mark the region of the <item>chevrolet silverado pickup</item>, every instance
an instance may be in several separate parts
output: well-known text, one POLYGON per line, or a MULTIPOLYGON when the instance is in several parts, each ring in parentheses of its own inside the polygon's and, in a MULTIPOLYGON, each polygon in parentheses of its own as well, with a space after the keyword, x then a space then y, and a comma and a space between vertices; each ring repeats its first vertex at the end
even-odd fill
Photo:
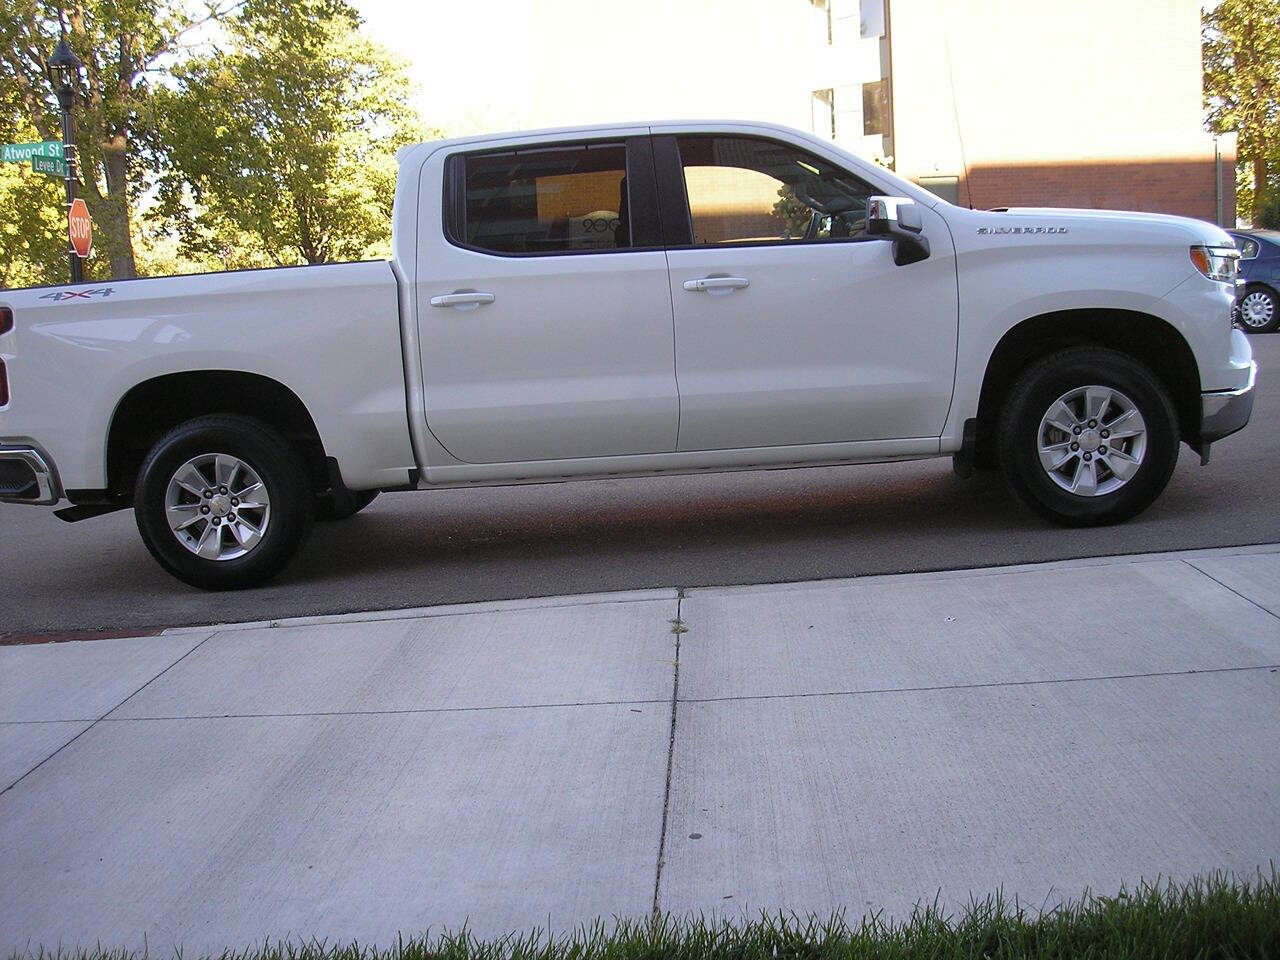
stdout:
POLYGON ((1226 232, 1203 221, 1159 215, 1056 209, 964 210, 818 137, 756 122, 700 122, 591 127, 440 140, 400 150, 390 260, 0 291, 0 501, 53 505, 69 521, 132 506, 143 542, 163 568, 190 584, 213 589, 255 585, 281 570, 316 520, 347 517, 385 491, 953 456, 957 472, 1000 468, 1015 494, 1046 519, 1073 526, 1119 522, 1148 507, 1169 481, 1182 442, 1208 460, 1210 444, 1243 427, 1250 416, 1256 367, 1246 337, 1231 324, 1238 256, 1226 232))

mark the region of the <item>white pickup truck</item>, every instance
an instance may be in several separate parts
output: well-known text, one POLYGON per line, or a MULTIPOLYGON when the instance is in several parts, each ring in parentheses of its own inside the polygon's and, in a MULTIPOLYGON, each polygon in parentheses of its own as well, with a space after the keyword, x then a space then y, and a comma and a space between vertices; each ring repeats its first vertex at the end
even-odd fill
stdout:
POLYGON ((0 291, 0 501, 70 505, 57 513, 71 521, 131 505, 144 543, 170 573, 198 587, 227 588, 256 584, 282 569, 315 519, 351 515, 383 491, 955 456, 957 471, 1000 467, 1017 495, 1046 518, 1073 526, 1118 522, 1146 508, 1169 482, 1181 441, 1208 459, 1209 445, 1248 422, 1256 369, 1246 337, 1231 324, 1237 262, 1230 237, 1212 224, 1169 216, 1053 209, 963 210, 817 137, 764 124, 724 122, 595 127, 435 141, 400 151, 391 260, 0 291))

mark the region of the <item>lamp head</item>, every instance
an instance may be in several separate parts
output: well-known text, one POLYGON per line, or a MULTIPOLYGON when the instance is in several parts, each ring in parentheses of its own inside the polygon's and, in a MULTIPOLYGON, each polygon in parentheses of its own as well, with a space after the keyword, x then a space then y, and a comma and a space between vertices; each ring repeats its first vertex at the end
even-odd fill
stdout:
POLYGON ((68 45, 64 34, 60 40, 53 54, 46 63, 46 74, 55 91, 60 95, 72 94, 80 84, 82 64, 68 45))

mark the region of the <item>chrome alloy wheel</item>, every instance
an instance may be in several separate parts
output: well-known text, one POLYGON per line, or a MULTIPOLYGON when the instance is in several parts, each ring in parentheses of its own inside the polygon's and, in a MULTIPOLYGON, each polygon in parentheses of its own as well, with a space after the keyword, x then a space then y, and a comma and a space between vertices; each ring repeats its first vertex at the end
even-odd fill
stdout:
POLYGON ((1051 480, 1061 488, 1076 495, 1094 497, 1110 494, 1122 487, 1137 473, 1147 449, 1147 427, 1141 413, 1131 399, 1112 387, 1090 385, 1071 390, 1052 403, 1041 420, 1038 432, 1038 449, 1041 465, 1051 480))
POLYGON ((265 534, 270 520, 271 506, 269 494, 261 479, 250 465, 230 454, 214 453, 197 456, 181 465, 169 480, 165 500, 165 514, 169 527, 178 541, 191 553, 205 560, 226 561, 242 557, 254 549, 265 534))
POLYGON ((1256 290, 1244 297, 1241 301, 1238 308, 1241 321, 1248 327, 1254 329, 1261 329, 1271 323, 1275 315, 1275 304, 1270 296, 1261 291, 1256 290))

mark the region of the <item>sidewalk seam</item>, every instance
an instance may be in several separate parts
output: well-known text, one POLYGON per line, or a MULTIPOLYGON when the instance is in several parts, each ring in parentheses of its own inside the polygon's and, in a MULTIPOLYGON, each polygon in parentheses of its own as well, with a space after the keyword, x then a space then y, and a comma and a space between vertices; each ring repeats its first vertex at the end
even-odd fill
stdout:
MULTIPOLYGON (((667 700, 639 699, 633 700, 588 701, 527 704, 403 708, 265 712, 259 713, 228 713, 181 715, 102 717, 100 722, 121 723, 164 721, 234 719, 277 719, 323 717, 366 716, 384 716, 526 710, 607 706, 635 706, 667 703, 667 700)), ((55 722, 51 721, 27 721, 32 722, 55 722)), ((120 704, 115 711, 125 704, 120 704)))
POLYGON ((154 682, 174 668, 216 635, 218 631, 212 631, 206 637, 195 644, 181 656, 146 681, 117 704, 106 710, 103 714, 16 779, 0 792, 0 796, 6 794, 33 773, 102 722, 112 713, 130 701, 154 682))
POLYGON ((774 694, 751 694, 684 699, 685 704, 705 704, 744 701, 796 699, 822 697, 843 697, 903 693, 938 692, 952 690, 973 690, 1006 687, 1018 687, 1134 679, 1158 678, 1259 671, 1280 669, 1280 663, 1273 663, 1236 667, 1204 668, 1129 674, 1102 675, 1094 676, 947 684, 905 687, 872 688, 861 690, 826 691, 774 694))
POLYGON ((659 846, 657 859, 652 909, 652 915, 656 920, 660 914, 660 893, 665 854, 665 843, 667 835, 677 717, 679 694, 680 652, 682 635, 685 631, 682 616, 682 606, 685 592, 682 587, 678 592, 676 617, 672 624, 672 631, 675 637, 675 655, 673 667, 673 688, 671 700, 671 714, 668 751, 662 811, 659 846))
POLYGON ((1190 560, 1183 559, 1182 563, 1197 571, 1217 584, 1255 607, 1274 619, 1280 620, 1280 615, 1254 600, 1246 596, 1198 566, 1190 560))

